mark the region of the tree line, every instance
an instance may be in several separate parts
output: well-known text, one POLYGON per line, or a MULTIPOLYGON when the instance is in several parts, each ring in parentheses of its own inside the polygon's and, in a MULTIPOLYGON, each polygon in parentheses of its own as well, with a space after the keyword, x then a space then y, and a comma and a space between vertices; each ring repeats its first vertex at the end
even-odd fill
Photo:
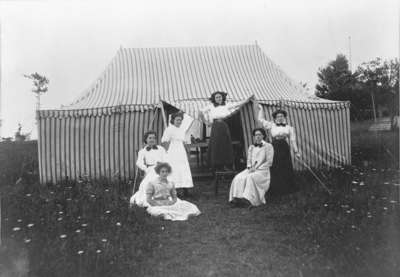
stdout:
POLYGON ((315 95, 319 97, 331 100, 347 101, 351 101, 350 115, 352 120, 362 120, 375 119, 376 117, 383 116, 391 117, 392 121, 395 117, 399 115, 399 59, 384 60, 380 58, 376 58, 368 62, 365 62, 358 66, 354 73, 350 68, 346 56, 342 54, 338 54, 335 60, 330 61, 325 67, 319 68, 317 73, 318 77, 318 83, 315 88, 315 95))

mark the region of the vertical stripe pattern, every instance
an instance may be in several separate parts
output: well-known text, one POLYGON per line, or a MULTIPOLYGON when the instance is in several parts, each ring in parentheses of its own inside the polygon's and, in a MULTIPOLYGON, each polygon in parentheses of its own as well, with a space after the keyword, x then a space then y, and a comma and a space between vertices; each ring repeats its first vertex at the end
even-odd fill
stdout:
POLYGON ((147 110, 142 112, 138 111, 118 113, 99 117, 84 117, 74 118, 66 117, 60 118, 52 117, 39 119, 39 138, 38 142, 40 175, 42 183, 59 181, 66 178, 77 179, 84 176, 94 179, 105 178, 113 180, 119 178, 126 180, 134 178, 137 153, 143 146, 142 138, 145 131, 152 129, 157 132, 160 140, 164 128, 161 113, 156 110, 147 110))
MULTIPOLYGON (((294 127, 296 135, 297 145, 301 153, 302 159, 309 166, 315 168, 328 168, 337 167, 351 163, 350 139, 349 118, 348 109, 326 109, 320 108, 306 109, 283 104, 282 108, 288 112, 288 124, 294 127)), ((263 105, 265 117, 268 121, 273 121, 272 114, 278 107, 269 105, 263 105)), ((304 166, 294 158, 293 161, 295 170, 305 170, 304 166)))
MULTIPOLYGON (((38 146, 41 182, 56 182, 67 177, 74 179, 84 176, 112 179, 121 178, 126 180, 134 177, 137 151, 142 147, 142 134, 149 129, 157 131, 160 140, 164 126, 160 110, 153 107, 162 100, 196 117, 200 108, 209 103, 208 98, 213 91, 228 91, 228 99, 233 102, 242 101, 253 95, 262 103, 267 119, 272 120, 271 114, 279 104, 289 112, 288 122, 295 128, 299 148, 305 161, 312 167, 334 167, 350 163, 350 128, 348 103, 332 101, 309 95, 262 52, 258 45, 242 45, 237 46, 125 49, 121 48, 97 80, 69 105, 58 110, 42 110, 38 112, 38 146)), ((252 141, 251 131, 257 125, 251 103, 245 103, 240 110, 240 114, 245 150, 252 141)), ((295 169, 303 169, 301 164, 294 160, 295 169)))

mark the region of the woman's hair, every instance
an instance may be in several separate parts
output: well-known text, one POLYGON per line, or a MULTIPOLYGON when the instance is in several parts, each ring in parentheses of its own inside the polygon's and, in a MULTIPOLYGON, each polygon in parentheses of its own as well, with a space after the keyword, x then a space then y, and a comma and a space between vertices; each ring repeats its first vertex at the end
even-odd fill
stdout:
POLYGON ((171 118, 170 123, 173 124, 174 124, 174 122, 175 118, 180 117, 183 119, 184 117, 184 112, 180 111, 178 112, 176 112, 171 115, 171 118))
POLYGON ((169 174, 170 172, 171 174, 172 169, 170 165, 168 163, 164 162, 158 162, 154 169, 157 174, 160 174, 160 172, 162 168, 166 168, 169 174))
POLYGON ((265 130, 262 128, 255 128, 254 130, 253 128, 252 135, 255 136, 255 133, 258 131, 262 133, 263 137, 264 140, 267 136, 265 130))
POLYGON ((287 112, 285 110, 279 109, 277 110, 272 113, 272 116, 275 120, 278 114, 282 114, 286 119, 287 115, 287 112))
POLYGON ((212 93, 209 99, 213 104, 214 106, 218 106, 220 104, 216 103, 215 98, 217 94, 220 94, 222 97, 222 101, 221 105, 225 105, 227 94, 226 92, 217 91, 213 93, 212 93))
POLYGON ((147 143, 147 139, 150 135, 155 134, 153 135, 157 136, 157 133, 155 131, 151 130, 150 130, 146 132, 145 133, 143 136, 143 141, 146 145, 147 143))

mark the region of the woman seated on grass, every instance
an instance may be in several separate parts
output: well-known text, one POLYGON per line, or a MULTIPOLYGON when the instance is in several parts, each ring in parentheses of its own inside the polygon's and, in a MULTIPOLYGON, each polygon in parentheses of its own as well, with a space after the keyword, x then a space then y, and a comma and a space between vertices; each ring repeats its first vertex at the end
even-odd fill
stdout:
POLYGON ((155 179, 149 182, 146 191, 148 207, 147 212, 153 216, 160 216, 167 220, 187 220, 191 216, 196 216, 200 214, 200 212, 197 206, 187 201, 181 200, 177 197, 176 189, 173 182, 169 181, 167 178, 171 171, 171 166, 167 163, 158 163, 155 168, 155 172, 159 175, 155 179))

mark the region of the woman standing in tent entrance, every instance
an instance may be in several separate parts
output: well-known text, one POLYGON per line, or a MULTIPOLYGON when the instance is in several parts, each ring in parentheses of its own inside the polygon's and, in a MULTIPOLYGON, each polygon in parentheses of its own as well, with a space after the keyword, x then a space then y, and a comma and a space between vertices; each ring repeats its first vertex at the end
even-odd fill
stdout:
POLYGON ((166 129, 161 139, 161 143, 167 143, 169 144, 167 152, 167 159, 166 159, 172 168, 172 173, 170 176, 170 180, 175 184, 175 188, 183 190, 183 195, 188 197, 188 188, 193 188, 193 182, 188 159, 186 150, 184 146, 186 132, 190 124, 185 124, 185 126, 181 125, 185 115, 181 112, 176 113, 172 114, 170 124, 166 129))
POLYGON ((294 181, 294 174, 290 149, 290 146, 298 159, 300 155, 298 150, 294 128, 287 124, 287 112, 283 110, 279 109, 273 112, 272 115, 274 122, 265 120, 262 106, 254 102, 258 107, 259 110, 258 115, 258 120, 265 129, 269 130, 272 137, 272 143, 274 150, 273 162, 270 169, 271 175, 271 181, 269 193, 273 195, 278 195, 290 193, 295 191, 298 189, 294 181))
POLYGON ((218 91, 213 93, 209 99, 213 103, 200 110, 200 117, 204 123, 211 127, 211 132, 208 147, 208 158, 209 164, 213 170, 228 170, 232 167, 234 160, 232 143, 231 134, 228 126, 224 119, 232 115, 233 111, 237 109, 243 102, 238 103, 236 104, 226 103, 226 99, 227 93, 218 91))

